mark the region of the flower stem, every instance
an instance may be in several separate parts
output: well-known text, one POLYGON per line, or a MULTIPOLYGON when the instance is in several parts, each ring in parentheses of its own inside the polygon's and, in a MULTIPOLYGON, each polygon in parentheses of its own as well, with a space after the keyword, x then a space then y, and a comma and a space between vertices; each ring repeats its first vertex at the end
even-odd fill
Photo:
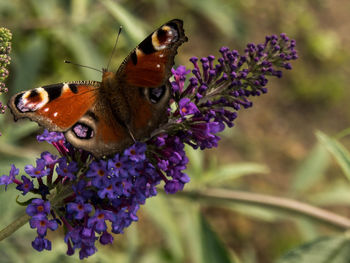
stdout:
POLYGON ((219 201, 225 201, 242 203, 248 205, 262 206, 274 209, 281 210, 301 216, 316 220, 330 226, 332 226, 340 230, 346 230, 350 228, 350 220, 347 218, 329 211, 305 203, 290 199, 261 194, 222 189, 207 189, 200 191, 186 191, 186 190, 178 192, 176 196, 188 197, 194 199, 202 199, 216 202, 219 201))
POLYGON ((6 238, 12 234, 25 224, 29 222, 30 216, 23 212, 19 217, 6 227, 4 229, 0 230, 0 241, 4 240, 6 238))

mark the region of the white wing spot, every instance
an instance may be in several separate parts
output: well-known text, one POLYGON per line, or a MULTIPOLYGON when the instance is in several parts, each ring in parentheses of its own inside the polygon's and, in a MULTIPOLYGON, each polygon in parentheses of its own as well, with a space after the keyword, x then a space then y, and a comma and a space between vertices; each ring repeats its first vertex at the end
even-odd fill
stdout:
POLYGON ((66 83, 65 82, 62 88, 63 92, 66 92, 70 90, 69 85, 66 83))

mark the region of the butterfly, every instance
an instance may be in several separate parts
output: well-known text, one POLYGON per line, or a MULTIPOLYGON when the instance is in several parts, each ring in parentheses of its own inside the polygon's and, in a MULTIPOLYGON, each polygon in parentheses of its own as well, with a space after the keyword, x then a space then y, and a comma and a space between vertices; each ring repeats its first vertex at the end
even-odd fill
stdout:
POLYGON ((183 30, 183 21, 174 19, 161 26, 148 36, 135 48, 130 53, 121 64, 116 73, 103 70, 101 82, 95 81, 77 81, 48 85, 15 94, 8 103, 15 120, 22 118, 29 118, 50 131, 63 132, 67 141, 76 147, 90 152, 96 157, 100 157, 118 152, 133 144, 137 140, 147 138, 159 125, 167 120, 167 109, 170 97, 170 84, 169 79, 177 50, 180 45, 188 40, 183 30))

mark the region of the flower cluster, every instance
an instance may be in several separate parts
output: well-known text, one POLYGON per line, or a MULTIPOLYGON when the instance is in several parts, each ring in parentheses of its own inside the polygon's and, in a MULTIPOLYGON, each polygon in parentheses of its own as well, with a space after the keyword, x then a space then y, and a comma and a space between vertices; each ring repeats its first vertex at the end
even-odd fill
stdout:
MULTIPOLYGON (((8 90, 5 85, 4 82, 8 76, 9 72, 7 68, 9 66, 11 59, 9 55, 11 51, 11 43, 12 35, 10 31, 8 29, 4 28, 0 28, 0 95, 7 92, 8 90)), ((0 101, 0 114, 1 114, 5 113, 6 105, 3 105, 0 101)), ((1 132, 0 135, 1 137, 1 132)))
POLYGON ((203 149, 216 147, 219 138, 216 134, 226 127, 232 127, 237 116, 237 111, 242 108, 248 108, 253 105, 248 97, 258 96, 267 92, 268 76, 282 77, 282 73, 281 69, 292 69, 290 61, 297 59, 297 53, 295 49, 295 41, 288 38, 285 34, 281 34, 279 39, 276 35, 267 36, 264 43, 256 45, 252 43, 247 45, 244 55, 240 55, 237 50, 230 50, 226 46, 220 49, 221 56, 214 66, 215 57, 211 55, 200 59, 193 57, 190 59, 194 67, 192 71, 193 76, 189 79, 189 83, 185 89, 186 76, 191 72, 182 66, 172 70, 175 80, 171 83, 173 88, 173 96, 177 105, 176 109, 172 113, 170 119, 175 120, 174 125, 181 130, 177 131, 180 136, 181 140, 195 148, 203 149), (180 119, 181 125, 177 125, 180 119))
POLYGON ((30 226, 37 229, 38 236, 31 245, 39 251, 51 249, 51 242, 45 238, 47 229, 54 230, 61 224, 64 229, 68 255, 72 255, 78 248, 81 260, 97 252, 96 243, 97 239, 102 245, 113 243, 113 234, 119 234, 133 222, 138 220, 137 212, 146 199, 157 194, 156 186, 163 182, 165 193, 177 193, 191 180, 184 171, 188 162, 184 148, 185 144, 202 149, 216 147, 220 138, 217 134, 227 127, 232 127, 239 109, 251 107, 250 97, 266 93, 267 76, 282 77, 281 69, 291 69, 290 60, 296 60, 295 41, 289 39, 284 33, 279 36, 268 36, 262 45, 247 44, 244 56, 223 46, 220 50, 221 56, 215 64, 214 55, 199 59, 194 57, 189 60, 193 63, 192 77, 186 78, 191 71, 182 66, 172 70, 173 75, 172 88, 172 105, 169 105, 169 121, 153 133, 152 137, 137 143, 109 158, 96 159, 88 152, 75 148, 67 142, 62 134, 45 130, 43 134, 37 137, 37 141, 46 141, 56 148, 60 157, 44 151, 36 161, 36 166, 28 165, 23 169, 27 175, 16 180, 19 171, 13 164, 9 174, 0 177, 0 184, 7 186, 12 183, 17 184, 17 188, 24 196, 29 192, 37 194, 40 198, 21 203, 27 206, 27 214, 31 216, 30 226), (52 219, 47 219, 50 214, 52 219))

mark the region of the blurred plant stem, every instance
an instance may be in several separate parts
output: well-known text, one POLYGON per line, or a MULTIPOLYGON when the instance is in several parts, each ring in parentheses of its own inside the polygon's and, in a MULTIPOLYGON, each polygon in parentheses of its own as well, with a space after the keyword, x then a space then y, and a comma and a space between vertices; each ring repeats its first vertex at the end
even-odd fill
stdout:
POLYGON ((24 157, 30 159, 34 157, 32 156, 40 156, 40 151, 30 148, 18 147, 14 145, 3 142, 0 142, 0 153, 17 157, 24 158, 24 157))
POLYGON ((29 221, 30 217, 30 216, 25 213, 25 210, 19 217, 6 227, 0 231, 0 242, 11 235, 12 234, 29 221))
POLYGON ((211 189, 185 191, 178 192, 177 196, 199 200, 206 200, 216 202, 222 202, 224 201, 229 202, 242 203, 246 205, 251 205, 273 209, 281 211, 288 212, 293 215, 303 216, 311 219, 319 221, 325 224, 336 228, 340 230, 346 230, 350 228, 350 220, 347 218, 326 210, 298 201, 286 198, 272 196, 268 195, 223 189, 217 189, 213 188, 211 189))

